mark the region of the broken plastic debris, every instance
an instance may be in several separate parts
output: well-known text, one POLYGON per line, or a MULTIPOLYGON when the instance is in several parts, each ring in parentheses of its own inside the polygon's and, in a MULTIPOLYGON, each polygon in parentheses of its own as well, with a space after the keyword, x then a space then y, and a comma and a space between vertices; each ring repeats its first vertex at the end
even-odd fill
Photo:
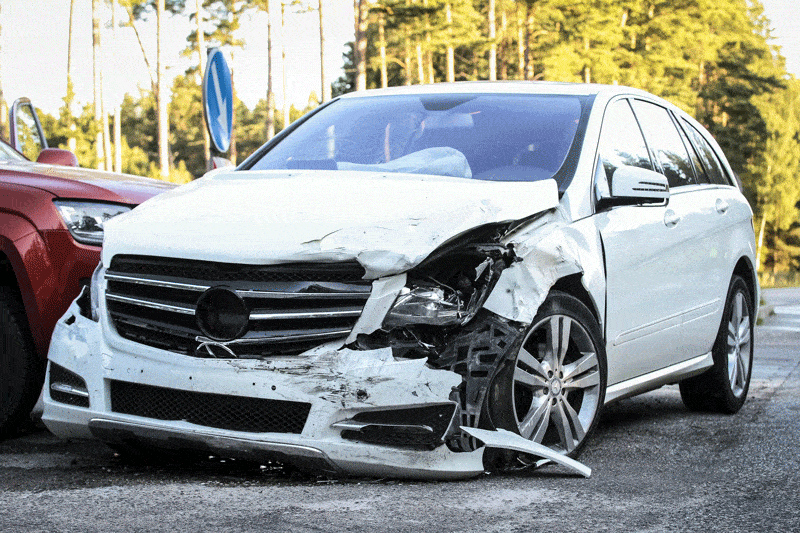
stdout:
POLYGON ((579 462, 545 446, 529 440, 517 434, 501 429, 493 431, 461 426, 461 430, 483 442, 487 448, 495 448, 508 449, 531 454, 548 459, 580 474, 587 478, 591 476, 591 469, 579 462))

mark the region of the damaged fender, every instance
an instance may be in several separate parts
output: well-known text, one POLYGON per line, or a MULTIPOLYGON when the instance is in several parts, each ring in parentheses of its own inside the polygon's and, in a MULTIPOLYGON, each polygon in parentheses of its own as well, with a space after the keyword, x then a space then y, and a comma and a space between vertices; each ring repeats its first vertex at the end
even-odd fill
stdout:
MULTIPOLYGON (((547 213, 531 224, 506 236, 504 242, 511 245, 521 260, 502 271, 496 285, 484 304, 484 308, 509 320, 529 325, 554 284, 560 279, 573 274, 582 274, 581 281, 593 299, 596 310, 604 309, 605 293, 605 279, 602 248, 599 235, 592 224, 579 222, 569 223, 560 207, 547 213)), ((598 313, 602 328, 603 316, 598 313)))

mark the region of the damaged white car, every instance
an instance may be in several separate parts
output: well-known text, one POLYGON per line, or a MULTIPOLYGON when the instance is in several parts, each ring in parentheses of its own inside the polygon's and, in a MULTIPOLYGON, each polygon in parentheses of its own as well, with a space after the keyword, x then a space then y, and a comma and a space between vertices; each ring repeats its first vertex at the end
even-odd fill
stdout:
POLYGON ((494 454, 495 468, 555 455, 570 464, 589 438, 604 404, 675 382, 688 408, 736 412, 747 396, 753 353, 753 325, 759 290, 755 275, 752 213, 719 146, 702 126, 679 109, 649 94, 624 87, 537 83, 465 83, 390 89, 343 96, 307 115, 232 171, 209 176, 158 197, 107 223, 101 264, 90 285, 56 327, 49 355, 44 421, 55 434, 70 438, 96 438, 124 450, 200 451, 217 455, 281 461, 332 474, 459 479, 483 472, 486 446, 516 451, 494 454))

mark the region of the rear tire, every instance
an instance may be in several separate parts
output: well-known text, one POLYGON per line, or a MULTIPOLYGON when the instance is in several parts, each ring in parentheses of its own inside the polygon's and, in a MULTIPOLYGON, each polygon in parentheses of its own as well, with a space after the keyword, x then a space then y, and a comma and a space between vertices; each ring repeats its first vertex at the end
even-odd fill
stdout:
POLYGON ((753 360, 754 310, 748 286, 740 276, 734 276, 731 281, 727 296, 721 324, 712 350, 713 366, 703 374, 681 381, 679 385, 682 400, 688 409, 695 411, 712 411, 730 414, 736 413, 744 404, 749 388, 753 360))
POLYGON ((14 434, 20 427, 31 424, 29 415, 37 400, 43 384, 45 365, 36 352, 29 330, 23 307, 16 297, 8 288, 0 287, 0 439, 14 434))

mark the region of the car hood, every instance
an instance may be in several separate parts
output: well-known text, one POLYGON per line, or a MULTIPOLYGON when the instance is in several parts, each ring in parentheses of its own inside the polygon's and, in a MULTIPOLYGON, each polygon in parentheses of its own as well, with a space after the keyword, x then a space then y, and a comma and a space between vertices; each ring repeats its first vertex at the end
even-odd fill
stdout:
POLYGON ((106 265, 115 254, 151 255, 232 263, 271 264, 284 262, 357 260, 367 269, 367 279, 402 272, 416 265, 440 245, 458 234, 484 224, 520 219, 557 206, 559 198, 556 181, 552 180, 533 182, 491 182, 433 176, 352 171, 239 171, 209 176, 160 196, 132 211, 106 223, 103 256, 106 265))
POLYGON ((3 181, 41 189, 61 198, 83 198, 110 201, 128 204, 138 204, 169 189, 175 188, 175 184, 149 178, 76 167, 43 164, 25 161, 26 162, 4 162, 0 166, 0 171, 4 172, 3 181))

